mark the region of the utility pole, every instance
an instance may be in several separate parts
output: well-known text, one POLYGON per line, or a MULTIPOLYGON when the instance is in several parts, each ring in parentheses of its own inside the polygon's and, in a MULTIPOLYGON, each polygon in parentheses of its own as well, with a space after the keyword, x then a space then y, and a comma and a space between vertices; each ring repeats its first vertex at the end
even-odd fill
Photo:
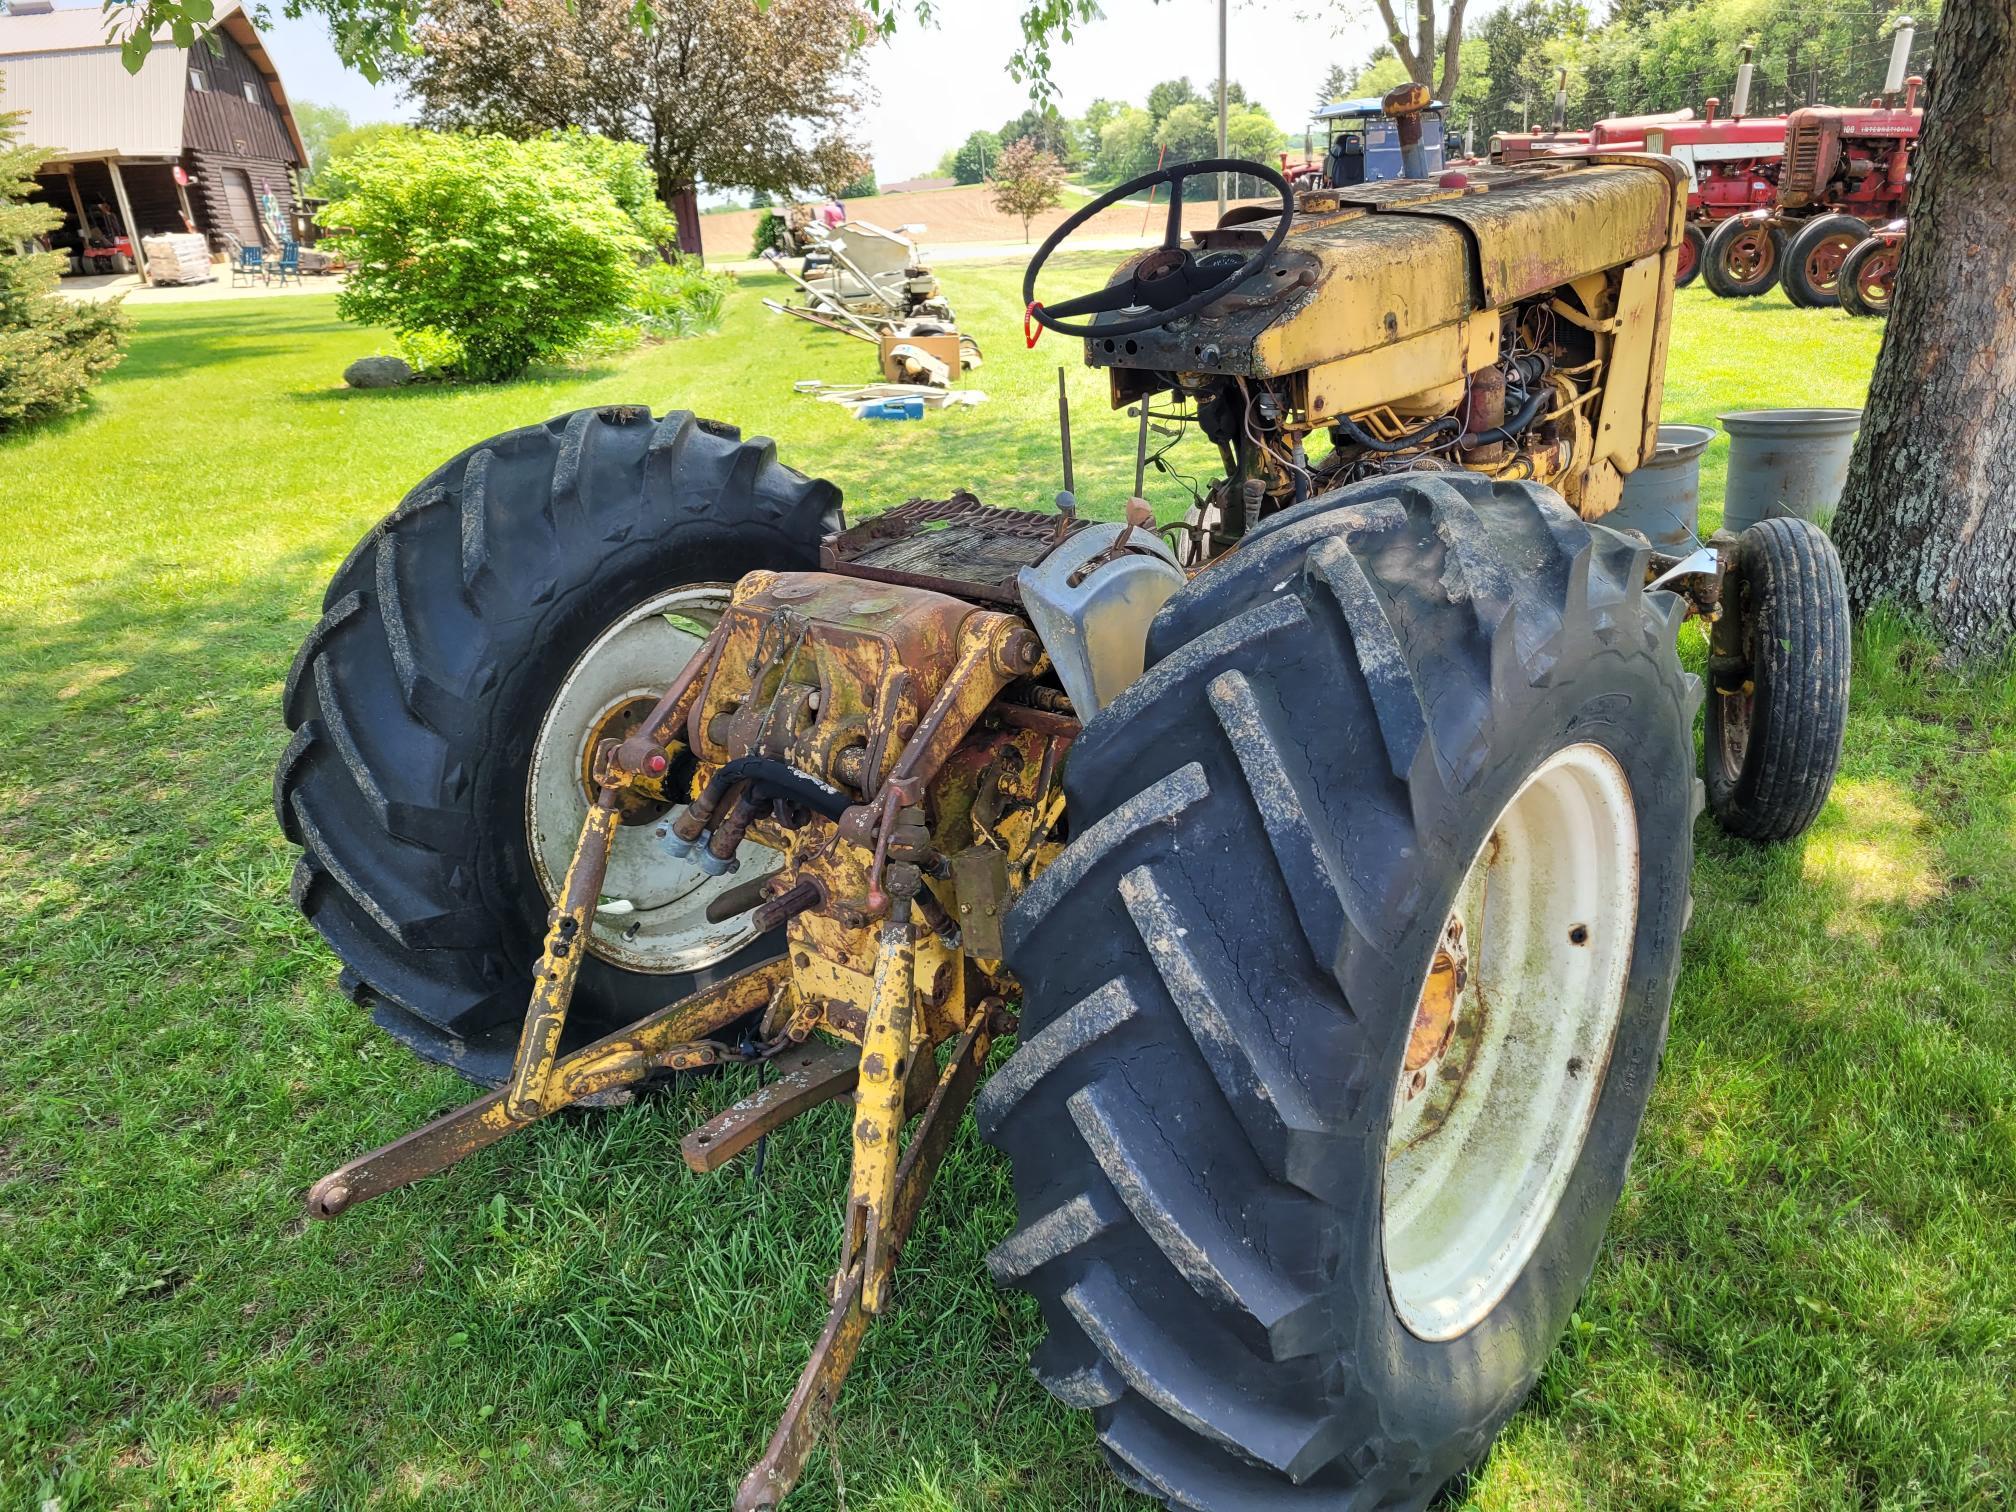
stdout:
MULTIPOLYGON (((1222 159, 1227 156, 1228 146, 1227 128, 1229 87, 1227 73, 1228 0, 1218 0, 1218 89, 1217 156, 1222 159)), ((1217 176, 1217 197, 1219 218, 1224 218, 1227 202, 1227 181, 1225 173, 1221 171, 1217 176)))

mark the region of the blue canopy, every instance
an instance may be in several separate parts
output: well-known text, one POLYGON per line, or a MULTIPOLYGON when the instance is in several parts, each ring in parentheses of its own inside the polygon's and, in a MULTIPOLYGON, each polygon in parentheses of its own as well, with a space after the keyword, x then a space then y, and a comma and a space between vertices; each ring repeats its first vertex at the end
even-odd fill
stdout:
MULTIPOLYGON (((1315 120, 1330 120, 1349 117, 1381 117, 1385 114, 1382 97, 1365 97, 1357 99, 1340 101, 1321 106, 1314 114, 1315 120)), ((1432 101, 1426 109, 1437 112, 1445 108, 1442 101, 1432 101)))

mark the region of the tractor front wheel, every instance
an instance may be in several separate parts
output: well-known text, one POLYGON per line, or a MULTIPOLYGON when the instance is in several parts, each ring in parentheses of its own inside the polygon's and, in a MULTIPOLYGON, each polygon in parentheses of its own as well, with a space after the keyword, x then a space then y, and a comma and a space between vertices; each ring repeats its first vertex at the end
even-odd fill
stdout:
POLYGON ((1707 239, 1702 266, 1702 277, 1714 293, 1723 298, 1749 298, 1767 293, 1778 281, 1784 260, 1785 238, 1781 231, 1745 217, 1725 219, 1707 239))
MULTIPOLYGON (((442 465, 366 536, 338 571, 286 683, 283 709, 293 736, 275 774, 280 826, 299 848, 293 899, 344 963, 344 989, 416 1053, 492 1085, 507 1072, 546 924, 592 795, 589 760, 600 739, 627 735, 701 643, 745 571, 815 568, 820 538, 840 525, 838 490, 778 464, 773 444, 691 416, 628 406, 583 410, 490 439, 442 465)), ((739 919, 709 921, 706 905, 740 878, 712 878, 664 851, 642 813, 620 828, 569 1023, 569 1046, 624 1025, 778 949, 739 919)))
POLYGON ((1850 681, 1850 635, 1847 593, 1838 554, 1824 532, 1806 519, 1775 516, 1753 525, 1739 536, 1722 587, 1723 611, 1710 636, 1710 682, 1704 744, 1708 802, 1719 824, 1732 834, 1763 842, 1790 841, 1812 824, 1831 790, 1843 746, 1850 681))
POLYGON ((1147 673, 1085 727, 1066 772, 1072 841, 1007 920, 1008 959, 1024 988, 1021 1046, 981 1092, 980 1130, 1011 1157, 1020 1224, 989 1260, 996 1279, 1035 1294, 1049 1330, 1032 1367, 1053 1396, 1091 1412, 1123 1480, 1177 1508, 1418 1508, 1479 1459, 1535 1380, 1575 1306, 1620 1190, 1662 1048, 1687 904, 1694 800, 1691 723, 1698 691, 1674 649, 1681 601, 1646 589, 1646 548, 1579 518, 1545 487, 1457 475, 1364 481, 1281 515, 1172 599, 1153 624, 1147 673))
POLYGON ((1698 224, 1691 222, 1686 225, 1682 241, 1678 249, 1676 269, 1676 288, 1685 288, 1694 282, 1700 274, 1705 254, 1707 240, 1706 235, 1698 224))
POLYGON ((1859 317, 1886 317, 1890 309, 1901 251, 1900 243, 1872 236, 1855 245, 1843 260, 1836 285, 1841 308, 1851 315, 1859 317))
POLYGON ((1845 257, 1870 231, 1866 223, 1853 215, 1831 214, 1816 218, 1800 229, 1787 249, 1784 276, 1786 295, 1794 305, 1807 308, 1832 308, 1838 304, 1838 280, 1845 257))

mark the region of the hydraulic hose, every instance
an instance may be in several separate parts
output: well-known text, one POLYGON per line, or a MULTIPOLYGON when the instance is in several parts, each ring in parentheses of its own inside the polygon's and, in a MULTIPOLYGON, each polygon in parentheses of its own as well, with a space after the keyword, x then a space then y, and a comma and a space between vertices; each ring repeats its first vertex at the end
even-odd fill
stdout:
POLYGON ((1461 430, 1461 423, 1455 415, 1444 416, 1417 430, 1390 441, 1382 440, 1369 434, 1347 416, 1339 415, 1333 423, 1333 430, 1340 431, 1354 444, 1379 453, 1394 453, 1420 445, 1436 436, 1461 430))

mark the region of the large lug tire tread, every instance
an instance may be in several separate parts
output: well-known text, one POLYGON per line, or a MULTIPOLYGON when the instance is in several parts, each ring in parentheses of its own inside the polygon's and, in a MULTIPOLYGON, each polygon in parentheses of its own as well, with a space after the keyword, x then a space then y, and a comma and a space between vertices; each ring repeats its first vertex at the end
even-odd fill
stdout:
MULTIPOLYGON (((442 465, 363 538, 338 571, 285 683, 284 712, 293 735, 275 773, 275 807, 283 832, 299 847, 292 898, 344 963, 343 989, 418 1053, 490 1083, 502 1076, 527 1000, 548 905, 527 855, 524 809, 530 747, 548 701, 577 655, 617 616, 661 591, 689 582, 732 581, 751 568, 814 568, 820 539, 840 524, 839 491, 778 463, 773 443, 679 411, 656 421, 641 405, 585 409, 489 439, 442 465)), ((570 1045, 623 1024, 776 947, 754 946, 703 974, 639 975, 591 958, 584 966, 570 1021, 570 1045)))
POLYGON ((1832 287, 1823 287, 1809 277, 1806 260, 1820 245, 1831 237, 1851 235, 1858 241, 1867 236, 1870 228, 1859 217, 1839 213, 1821 216, 1807 223, 1793 238, 1785 254, 1783 281, 1787 298, 1796 306, 1804 308, 1833 308, 1839 303, 1838 282, 1832 287))
POLYGON ((1766 294, 1778 283, 1785 265, 1786 241, 1784 234, 1774 228, 1770 232, 1774 248, 1774 258, 1770 269, 1763 275, 1746 281, 1737 278, 1728 271, 1724 260, 1730 243, 1741 233, 1743 218, 1733 217, 1722 222, 1708 238, 1702 263, 1701 276, 1712 292, 1723 298, 1751 298, 1766 294))
POLYGON ((1677 663, 1678 598, 1645 589, 1645 547, 1580 520, 1548 489, 1452 474, 1360 483, 1281 515, 1172 599, 1154 623, 1144 677, 1088 724, 1065 772, 1073 841, 1016 905, 1006 924, 1008 960, 1024 988, 1021 1044, 979 1096, 980 1131, 1011 1156, 1020 1222, 988 1262, 997 1280, 1035 1295, 1049 1330, 1031 1368, 1064 1404, 1089 1410, 1122 1479, 1177 1509, 1418 1507, 1480 1458, 1534 1380, 1586 1279, 1622 1178, 1660 1052, 1685 918, 1696 792, 1690 731, 1701 688, 1677 663), (1429 1345, 1403 1330, 1385 1290, 1380 1195, 1389 1107, 1421 980, 1455 888, 1516 785, 1554 749, 1580 738, 1613 747, 1633 782, 1646 861, 1625 1014, 1589 1142, 1547 1239, 1500 1309, 1457 1341, 1429 1345))
POLYGON ((1815 821, 1831 791, 1844 743, 1849 696, 1852 648, 1847 593, 1838 554, 1823 530, 1806 520, 1781 516, 1760 521, 1739 535, 1724 595, 1725 614, 1747 608, 1754 621, 1746 633, 1755 692, 1741 767, 1732 774, 1721 760, 1724 695, 1710 691, 1704 747, 1709 806, 1721 827, 1739 837, 1772 844, 1796 838, 1815 821))

